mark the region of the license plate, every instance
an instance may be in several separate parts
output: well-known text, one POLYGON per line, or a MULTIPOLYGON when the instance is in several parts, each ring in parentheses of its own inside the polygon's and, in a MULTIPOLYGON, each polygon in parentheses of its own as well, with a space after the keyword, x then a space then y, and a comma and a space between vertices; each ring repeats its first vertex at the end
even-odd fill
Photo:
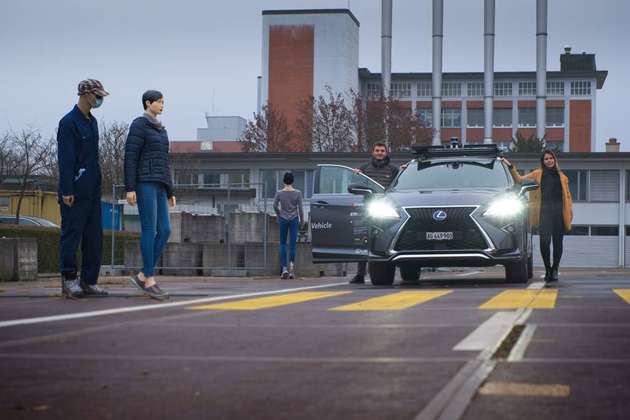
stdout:
POLYGON ((426 240, 451 240, 455 237, 453 232, 426 232, 426 240))

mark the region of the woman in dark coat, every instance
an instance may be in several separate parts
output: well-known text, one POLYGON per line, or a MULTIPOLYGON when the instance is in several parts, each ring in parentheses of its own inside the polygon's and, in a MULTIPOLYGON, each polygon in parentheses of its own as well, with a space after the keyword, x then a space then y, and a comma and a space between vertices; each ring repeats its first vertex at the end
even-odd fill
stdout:
POLYGON ((154 277, 154 268, 160 257, 170 234, 169 207, 175 207, 176 201, 172 188, 168 151, 169 143, 167 132, 157 118, 164 110, 164 97, 159 91, 149 90, 142 95, 142 104, 145 111, 143 115, 135 119, 131 124, 125 146, 125 183, 127 200, 130 205, 137 205, 141 224, 141 251, 143 262, 143 269, 130 279, 134 286, 154 299, 163 300, 169 297, 157 284, 154 277))
POLYGON ((541 255, 546 268, 545 281, 549 282, 558 281, 558 271, 563 249, 563 233, 571 231, 572 214, 572 199, 569 187, 568 177, 560 170, 555 152, 546 149, 541 155, 540 168, 536 169, 528 174, 521 176, 507 159, 504 160, 516 181, 521 183, 525 180, 533 180, 541 186, 539 190, 530 192, 529 200, 530 222, 534 227, 538 226, 539 230, 541 255), (550 260, 550 246, 553 241, 553 261, 550 260))

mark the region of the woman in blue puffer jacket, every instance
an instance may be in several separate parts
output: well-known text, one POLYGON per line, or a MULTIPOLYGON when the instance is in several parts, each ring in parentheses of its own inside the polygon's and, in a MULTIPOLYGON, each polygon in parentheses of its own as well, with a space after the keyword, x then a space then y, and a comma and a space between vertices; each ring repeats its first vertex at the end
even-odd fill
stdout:
POLYGON ((176 201, 172 188, 168 151, 169 145, 167 131, 157 118, 163 111, 164 99, 161 91, 149 90, 142 95, 142 104, 145 111, 143 115, 135 119, 131 124, 125 146, 125 154, 124 173, 127 202, 131 205, 137 205, 141 224, 141 251, 143 262, 143 269, 130 279, 134 286, 154 299, 163 300, 169 297, 157 284, 154 277, 154 268, 166 244, 171 231, 168 207, 175 207, 176 201))

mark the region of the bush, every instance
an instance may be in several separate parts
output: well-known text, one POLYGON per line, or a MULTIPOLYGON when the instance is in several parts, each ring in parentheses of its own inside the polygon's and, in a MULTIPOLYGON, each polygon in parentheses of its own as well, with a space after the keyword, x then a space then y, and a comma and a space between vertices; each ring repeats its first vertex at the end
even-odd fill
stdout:
MULTIPOLYGON (((60 229, 38 226, 4 225, 0 225, 0 237, 23 237, 34 238, 37 240, 38 252, 38 272, 43 273, 54 273, 59 271, 59 251, 60 229)), ((124 255, 125 243, 130 240, 138 241, 139 237, 139 233, 123 232, 115 232, 114 264, 119 265, 124 265, 124 255)), ((104 231, 103 240, 102 264, 111 264, 111 231, 104 231)), ((80 248, 77 256, 77 260, 80 266, 80 248)))

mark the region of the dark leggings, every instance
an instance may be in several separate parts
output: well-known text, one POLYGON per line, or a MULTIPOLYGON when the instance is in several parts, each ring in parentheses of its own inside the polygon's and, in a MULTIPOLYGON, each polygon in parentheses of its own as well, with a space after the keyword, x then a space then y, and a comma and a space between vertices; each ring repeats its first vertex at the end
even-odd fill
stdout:
POLYGON ((563 242, 564 230, 562 214, 541 211, 539 231, 540 239, 540 249, 542 258, 546 268, 550 268, 553 267, 558 268, 563 252, 563 242), (553 241, 553 263, 550 262, 550 245, 553 241))

